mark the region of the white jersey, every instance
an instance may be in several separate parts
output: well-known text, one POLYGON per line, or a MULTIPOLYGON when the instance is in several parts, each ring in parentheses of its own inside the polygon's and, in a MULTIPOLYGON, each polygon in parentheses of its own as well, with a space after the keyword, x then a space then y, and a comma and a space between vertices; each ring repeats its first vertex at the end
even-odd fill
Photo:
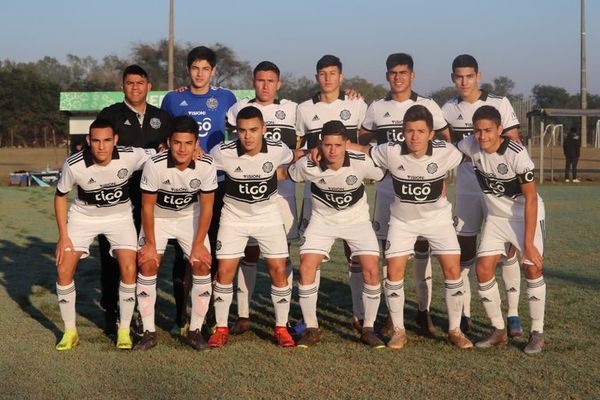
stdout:
MULTIPOLYGON (((297 103, 285 99, 279 100, 276 99, 274 103, 267 105, 262 105, 256 102, 255 98, 252 99, 244 98, 233 105, 227 112, 227 121, 230 126, 236 128, 236 118, 239 111, 248 106, 253 106, 257 108, 261 111, 267 130, 264 137, 276 141, 281 141, 287 145, 290 149, 295 149, 297 139, 295 126, 296 120, 297 103)), ((284 197, 295 197, 295 185, 288 180, 283 180, 278 182, 278 190, 280 195, 284 197)))
POLYGON ((327 122, 333 120, 337 120, 342 122, 346 128, 348 137, 354 143, 358 143, 358 130, 364 118, 367 107, 366 103, 361 99, 350 100, 345 97, 344 93, 340 93, 340 97, 331 103, 327 103, 320 101, 320 95, 317 93, 314 97, 301 103, 298 107, 296 127, 298 136, 305 138, 307 148, 310 149, 317 147, 320 143, 322 126, 327 122))
POLYGON ((95 163, 90 147, 68 157, 63 166, 61 176, 57 185, 57 194, 64 195, 70 192, 73 186, 77 185, 77 196, 69 209, 88 216, 104 216, 122 213, 130 213, 132 209, 129 192, 129 180, 134 171, 142 169, 143 165, 152 155, 156 154, 155 150, 130 147, 115 146, 109 163, 103 166, 95 163))
MULTIPOLYGON (((469 136, 457 144, 459 149, 471 158, 474 171, 485 198, 487 208, 490 215, 511 219, 524 219, 524 209, 525 201, 520 184, 534 182, 534 165, 525 148, 521 145, 506 137, 495 153, 488 153, 482 150, 474 136, 469 136)), ((538 201, 541 199, 538 194, 538 201)))
POLYGON ((302 158, 288 167, 288 173, 291 179, 296 182, 307 181, 311 183, 312 199, 312 213, 311 220, 315 218, 327 224, 344 225, 357 224, 369 221, 369 207, 367 201, 367 195, 365 191, 364 179, 381 180, 384 175, 384 171, 374 165, 373 160, 364 154, 346 151, 343 166, 337 170, 328 169, 324 160, 317 164, 312 161, 307 157, 302 158))
POLYGON ((217 189, 216 169, 210 156, 204 155, 200 160, 192 161, 188 167, 182 171, 175 167, 169 151, 165 151, 155 156, 145 164, 140 185, 143 192, 152 193, 157 195, 154 213, 155 218, 183 218, 192 215, 198 215, 199 210, 198 196, 200 192, 207 193, 217 189))
MULTIPOLYGON (((463 100, 460 96, 455 97, 445 103, 442 108, 445 117, 451 127, 451 131, 452 143, 457 143, 468 136, 473 134, 473 126, 472 117, 475 111, 482 106, 487 105, 493 106, 500 112, 502 125, 505 131, 519 127, 519 122, 513 109, 509 101, 506 97, 496 96, 481 90, 481 95, 473 104, 463 100)), ((457 169, 456 190, 458 194, 477 195, 481 194, 471 163, 467 160, 457 169)))
MULTIPOLYGON (((390 94, 383 98, 372 103, 367 110, 365 118, 362 124, 362 128, 367 131, 374 133, 377 144, 383 144, 392 142, 401 143, 404 141, 403 130, 403 121, 406 111, 412 106, 417 104, 425 106, 431 113, 433 117, 433 127, 435 131, 442 130, 447 127, 447 123, 440 108, 435 101, 430 98, 423 97, 412 91, 410 98, 400 102, 393 99, 390 94)), ((390 194, 393 194, 393 186, 391 176, 387 176, 384 180, 377 185, 377 191, 390 194)))
POLYGON ((387 143, 371 148, 370 154, 375 164, 387 169, 392 178, 395 197, 390 209, 392 217, 402 222, 426 224, 438 223, 445 218, 451 219, 451 205, 444 194, 444 182, 447 172, 460 164, 463 156, 453 145, 439 140, 433 140, 429 144, 426 154, 418 159, 411 155, 405 143, 387 143))
POLYGON ((216 168, 225 172, 225 188, 224 205, 221 217, 221 224, 238 225, 283 225, 278 201, 276 169, 281 165, 290 163, 293 159, 293 153, 284 143, 264 138, 260 152, 253 156, 247 155, 242 145, 238 140, 226 142, 214 147, 211 152, 216 168))

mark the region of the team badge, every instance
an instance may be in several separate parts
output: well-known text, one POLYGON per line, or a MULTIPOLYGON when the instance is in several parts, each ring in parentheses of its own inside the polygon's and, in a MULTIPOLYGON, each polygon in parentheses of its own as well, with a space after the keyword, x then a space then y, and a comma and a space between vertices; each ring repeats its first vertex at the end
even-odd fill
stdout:
POLYGON ((502 163, 497 166, 497 168, 498 172, 502 175, 504 175, 508 173, 508 168, 506 164, 502 163))
POLYGON ((159 118, 154 117, 150 119, 150 126, 154 129, 159 129, 161 126, 161 122, 159 118))
POLYGON ((428 164, 426 169, 428 173, 433 174, 438 171, 438 166, 437 164, 432 162, 433 163, 428 164))
POLYGON ((217 240, 216 243, 216 248, 217 252, 219 250, 221 250, 222 246, 222 244, 220 240, 217 240))
POLYGON ((340 112, 340 116, 341 120, 345 121, 351 118, 351 112, 349 110, 345 109, 340 112))
POLYGON ((262 167, 262 170, 266 173, 270 173, 273 169, 273 164, 270 162, 265 162, 262 167))
POLYGON ((206 102, 206 106, 211 110, 216 110, 219 104, 218 100, 214 97, 210 97, 206 102))
POLYGON ((386 251, 390 249, 391 245, 390 241, 388 240, 386 240, 385 247, 385 249, 386 251))
POLYGON ((128 176, 128 170, 125 168, 121 168, 117 173, 118 178, 122 179, 128 176))
POLYGON ((280 120, 284 120, 286 117, 286 115, 284 111, 282 110, 277 110, 275 113, 275 117, 280 120))
POLYGON ((346 178, 346 184, 349 185, 355 185, 358 180, 358 179, 355 175, 351 175, 346 178))
POLYGON ((189 184, 192 189, 196 189, 200 187, 201 183, 202 182, 198 179, 192 179, 189 184))
POLYGON ((379 231, 381 226, 380 227, 380 223, 377 221, 373 221, 372 224, 373 228, 375 231, 379 231))
POLYGON ((139 240, 138 245, 139 243, 139 247, 143 247, 146 243, 146 238, 144 237, 140 237, 139 240))

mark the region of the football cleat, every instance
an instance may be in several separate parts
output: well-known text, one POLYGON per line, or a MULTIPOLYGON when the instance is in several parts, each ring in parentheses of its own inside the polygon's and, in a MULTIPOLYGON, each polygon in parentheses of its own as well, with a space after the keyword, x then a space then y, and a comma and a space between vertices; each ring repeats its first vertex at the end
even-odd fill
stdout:
POLYGON ((189 329, 189 322, 187 322, 182 326, 176 324, 171 328, 170 333, 171 335, 176 337, 178 336, 182 337, 186 337, 189 329))
POLYGON ((380 349, 385 347, 385 343, 376 335, 373 328, 368 328, 364 327, 361 332, 360 341, 370 347, 376 349, 380 349))
POLYGON ((289 329, 290 333, 294 336, 299 336, 303 334, 306 330, 307 328, 305 322, 301 319, 297 321, 296 325, 295 325, 289 329))
POLYGON ((422 311, 419 310, 417 314, 416 321, 422 335, 431 336, 435 336, 435 328, 432 321, 430 312, 428 310, 422 311))
POLYGON ((316 344, 320 341, 320 333, 318 328, 306 328, 306 329, 300 339, 297 341, 296 346, 302 348, 307 348, 316 344))
POLYGON ((133 347, 133 345, 130 334, 130 329, 128 328, 119 328, 117 334, 117 340, 116 347, 119 349, 127 350, 131 350, 133 347))
POLYGON ((468 349, 473 347, 473 343, 465 336, 461 330, 457 328, 458 329, 448 330, 448 340, 455 346, 461 349, 468 349))
POLYGON ((276 326, 274 329, 274 335, 278 346, 283 347, 295 347, 295 343, 292 337, 285 326, 276 326))
POLYGON ((461 318, 460 326, 460 330, 465 333, 466 333, 470 332, 473 328, 473 324, 471 318, 463 315, 461 318))
POLYGON ((134 351, 146 351, 156 346, 157 344, 157 336, 156 332, 151 332, 147 330, 146 330, 143 335, 139 342, 137 342, 135 346, 133 348, 134 351))
POLYGON ((524 349, 524 352, 529 355, 538 353, 542 352, 544 345, 544 336, 542 332, 532 331, 530 335, 529 341, 527 345, 524 349))
POLYGON ((391 337, 394 333, 394 328, 391 316, 388 314, 386 318, 386 321, 383 327, 381 327, 380 332, 381 336, 386 337, 391 337))
POLYGON ((520 319, 518 316, 507 317, 508 327, 508 336, 512 338, 522 337, 523 335, 523 330, 521 326, 520 319))
POLYGON ((186 340, 189 345, 193 348, 198 351, 204 350, 209 348, 208 344, 202 334, 200 329, 197 329, 193 331, 188 331, 186 340))
POLYGON ((403 328, 394 328, 394 332, 390 340, 387 344, 387 347, 394 350, 399 350, 403 348, 406 344, 407 342, 406 330, 403 328))
POLYGON ((250 322, 249 318, 243 317, 238 317, 230 333, 233 335, 239 335, 249 331, 250 329, 250 322))
POLYGON ((490 334, 484 339, 476 343, 475 346, 479 348, 488 348, 493 346, 502 345, 506 345, 508 342, 508 337, 505 329, 499 329, 493 328, 490 334))
POLYGON ((228 327, 217 327, 214 332, 210 337, 208 341, 208 346, 212 348, 220 348, 224 347, 228 340, 229 332, 228 327))
POLYGON ((364 321, 359 319, 355 316, 353 316, 352 319, 352 328, 360 334, 362 332, 362 328, 364 321))
POLYGON ((76 328, 70 328, 66 329, 60 342, 55 346, 56 350, 61 351, 71 350, 71 349, 79 344, 80 340, 76 328))

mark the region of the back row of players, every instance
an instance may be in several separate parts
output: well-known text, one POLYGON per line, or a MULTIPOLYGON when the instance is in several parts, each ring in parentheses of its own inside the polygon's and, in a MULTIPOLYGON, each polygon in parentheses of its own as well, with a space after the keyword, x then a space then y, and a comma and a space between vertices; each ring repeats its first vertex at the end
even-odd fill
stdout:
POLYGON ((209 86, 216 67, 216 54, 206 47, 197 47, 188 54, 190 88, 166 95, 161 108, 174 118, 169 124, 169 151, 160 153, 147 162, 142 178, 142 228, 137 246, 131 217, 127 181, 150 155, 133 148, 109 147, 121 141, 121 127, 134 124, 166 128, 159 115, 146 120, 152 109, 144 100, 149 87, 147 74, 135 65, 124 72, 125 114, 107 121, 99 118, 90 128, 89 147, 67 159, 56 197, 59 240, 57 251, 59 305, 67 330, 57 349, 71 349, 79 340, 75 326, 75 293, 73 275, 79 257, 86 255, 93 236, 105 233, 120 265, 118 348, 132 348, 129 327, 136 293, 145 333, 135 347, 143 351, 157 344, 154 316, 157 269, 168 238, 176 238, 188 258, 193 277, 191 290, 192 312, 187 339, 195 349, 225 346, 229 333, 227 320, 234 290, 233 282, 239 261, 244 256, 238 276, 238 318, 232 332, 241 333, 249 328, 249 309, 259 251, 250 249, 258 244, 271 276, 277 343, 283 347, 296 344, 286 327, 291 295, 291 271, 286 244, 302 233, 299 297, 304 321, 297 344, 308 347, 320 341, 316 311, 320 263, 327 258, 334 239, 344 238, 347 251, 355 326, 361 331, 361 341, 372 347, 384 346, 373 329, 381 294, 377 238, 385 243, 384 290, 389 313, 387 331, 389 348, 400 349, 407 342, 403 318, 404 298, 404 270, 409 257, 415 253, 415 275, 419 309, 417 321, 423 332, 433 333, 429 309, 431 294, 431 267, 429 253, 437 256, 444 272, 449 322, 448 339, 460 349, 473 346, 462 332, 470 329, 470 292, 468 274, 476 262, 476 238, 487 215, 485 230, 478 252, 477 273, 480 294, 494 330, 476 345, 483 348, 508 342, 494 270, 502 255, 507 256, 502 268, 509 306, 508 321, 510 336, 522 336, 518 312, 520 270, 514 247, 520 251, 525 271, 532 324, 527 354, 542 351, 545 286, 542 274, 543 205, 533 182, 533 164, 518 140, 518 121, 507 99, 480 91, 477 61, 470 55, 459 55, 452 64, 452 77, 460 94, 442 107, 412 91, 413 59, 405 53, 391 54, 386 62, 390 94, 368 106, 359 98, 350 98, 341 92, 342 64, 336 56, 323 56, 316 65, 320 93, 297 106, 294 102, 277 99, 280 71, 272 62, 262 62, 254 69, 255 98, 237 102, 229 90, 209 86), (445 196, 445 173, 458 166, 454 227, 451 207, 445 196), (213 292, 217 329, 206 342, 200 330, 213 292), (382 180, 377 186, 374 218, 370 224, 363 179, 382 180), (296 217, 295 182, 308 181, 299 225, 296 217), (65 195, 76 183, 79 191, 67 223, 65 195), (318 149, 285 170, 277 168, 303 155, 294 148, 318 149), (226 121, 239 140, 225 142, 226 121), (192 160, 197 142, 208 155, 192 160), (434 138, 434 133, 458 145, 467 159, 453 146, 434 138), (216 283, 211 280, 211 264, 218 260, 216 283), (371 149, 361 145, 375 140, 379 145, 371 149), (136 249, 140 271, 135 284, 136 249), (217 180, 216 169, 224 172, 217 180))

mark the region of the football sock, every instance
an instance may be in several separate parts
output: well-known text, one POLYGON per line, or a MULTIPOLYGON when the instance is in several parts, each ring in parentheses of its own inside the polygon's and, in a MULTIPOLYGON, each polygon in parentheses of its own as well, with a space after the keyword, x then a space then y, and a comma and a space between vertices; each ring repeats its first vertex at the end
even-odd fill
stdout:
POLYGON ((144 331, 154 332, 156 331, 155 324, 155 312, 157 275, 147 276, 138 273, 137 282, 137 288, 136 288, 138 303, 138 308, 142 321, 144 331))
POLYGON ((529 306, 529 310, 531 321, 531 331, 543 332, 546 292, 546 285, 543 276, 532 280, 526 279, 527 287, 527 294, 529 306))
POLYGON ((502 276, 506 292, 508 309, 507 317, 518 316, 518 309, 520 293, 521 273, 517 255, 515 254, 512 258, 505 260, 502 267, 502 276))
POLYGON ((364 309, 364 317, 363 328, 373 328, 377 315, 380 303, 381 295, 381 284, 373 285, 369 285, 365 283, 363 286, 362 297, 362 301, 364 309))
POLYGON ((455 280, 445 280, 445 298, 447 307, 448 315, 449 330, 453 330, 460 327, 461 314, 463 309, 464 293, 464 283, 462 278, 455 280))
POLYGON ((287 326, 291 300, 291 295, 292 291, 291 286, 288 285, 284 287, 278 287, 271 285, 271 298, 273 303, 275 316, 275 325, 284 327, 287 326))
POLYGON ((214 301, 215 317, 217 327, 228 327, 228 317, 229 311, 233 298, 233 284, 223 284, 216 282, 213 292, 214 301))
POLYGON ((76 324, 76 314, 75 310, 76 292, 74 281, 67 285, 62 286, 57 283, 56 288, 60 312, 66 329, 70 329, 75 328, 76 324))
POLYGON ((386 302, 394 327, 404 329, 404 305, 405 301, 404 284, 404 280, 394 281, 385 280, 384 286, 384 290, 386 302))
POLYGON ((353 315, 359 320, 364 320, 364 310, 362 298, 363 288, 363 276, 362 269, 359 263, 353 261, 348 264, 348 270, 349 280, 351 291, 352 303, 353 315))
POLYGON ((189 331, 193 331, 197 329, 201 329, 208 309, 212 292, 212 283, 210 274, 205 275, 192 275, 191 302, 192 306, 189 331))
POLYGON ((470 271, 472 271, 476 261, 476 257, 471 259, 460 263, 461 269, 461 275, 464 284, 463 288, 464 293, 463 300, 463 309, 462 314, 465 316, 470 318, 471 314, 470 304, 471 302, 471 294, 470 275, 470 271))
POLYGON ((416 252, 413 260, 414 270, 415 288, 418 304, 418 309, 421 311, 428 311, 431 303, 432 289, 432 273, 431 260, 428 252, 416 252))
POLYGON ((120 317, 119 328, 130 328, 131 321, 135 307, 136 301, 136 284, 126 284, 120 280, 119 289, 119 303, 120 317))
POLYGON ((316 312, 317 301, 318 295, 318 290, 317 283, 315 282, 308 285, 304 285, 298 284, 299 294, 299 301, 302 312, 303 318, 305 323, 308 328, 318 328, 318 322, 316 312))
POLYGON ((239 317, 248 318, 249 316, 249 307, 255 287, 257 271, 257 262, 247 262, 244 258, 240 263, 240 269, 237 275, 237 291, 236 295, 237 301, 237 311, 239 317))
POLYGON ((501 309, 501 303, 498 286, 494 277, 490 281, 479 283, 479 294, 483 303, 485 311, 493 326, 497 329, 504 329, 505 325, 501 309))

